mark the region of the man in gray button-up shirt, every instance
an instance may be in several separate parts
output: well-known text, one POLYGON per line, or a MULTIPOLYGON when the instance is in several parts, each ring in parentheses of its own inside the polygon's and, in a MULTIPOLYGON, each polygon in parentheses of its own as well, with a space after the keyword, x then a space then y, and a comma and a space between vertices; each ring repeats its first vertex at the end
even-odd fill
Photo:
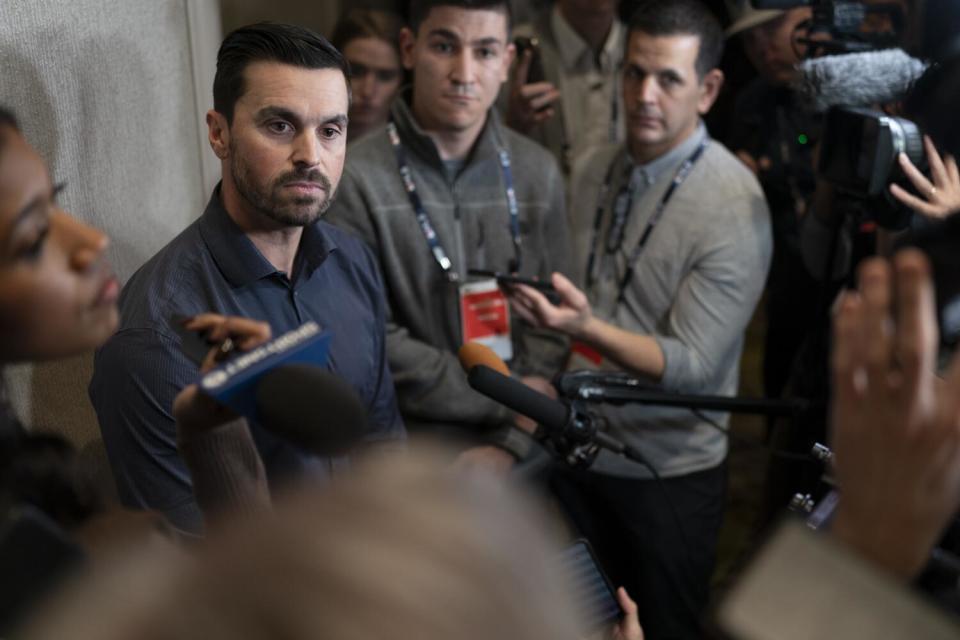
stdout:
MULTIPOLYGON (((629 31, 623 78, 628 124, 628 145, 603 148, 583 158, 575 170, 572 225, 585 293, 564 277, 554 274, 554 283, 565 300, 557 307, 528 287, 513 297, 517 311, 536 323, 572 336, 580 362, 629 372, 676 392, 735 395, 744 331, 762 291, 771 254, 769 215, 760 187, 753 175, 720 144, 710 139, 699 117, 711 108, 723 79, 716 68, 722 48, 721 28, 697 0, 675 0, 634 16, 629 31)), ((557 490, 584 533, 593 541, 616 582, 625 584, 640 606, 641 621, 649 638, 699 637, 698 616, 706 602, 723 505, 726 416, 696 414, 685 409, 628 405, 596 408, 611 433, 640 451, 664 482, 652 482, 650 469, 603 452, 589 472, 573 472, 558 479, 557 490)))

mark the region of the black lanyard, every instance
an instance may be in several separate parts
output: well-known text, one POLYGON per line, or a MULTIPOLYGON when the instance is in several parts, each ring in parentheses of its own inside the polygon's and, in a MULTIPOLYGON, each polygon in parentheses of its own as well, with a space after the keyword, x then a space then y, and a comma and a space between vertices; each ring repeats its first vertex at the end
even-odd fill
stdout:
MULTIPOLYGON (((661 219, 669 202, 678 188, 682 185, 709 144, 709 139, 704 139, 697 148, 681 165, 648 222, 636 246, 628 257, 626 270, 620 282, 617 299, 618 304, 623 302, 626 290, 633 276, 635 265, 647 243, 654 229, 661 219)), ((605 202, 610 189, 616 163, 616 157, 608 169, 604 182, 599 194, 596 216, 593 227, 594 234, 591 245, 591 251, 587 264, 587 288, 591 287, 594 281, 594 270, 598 244, 604 214, 606 209, 605 202)), ((608 235, 607 250, 611 251, 610 240, 615 237, 619 238, 617 246, 614 251, 622 245, 624 229, 632 207, 632 190, 629 180, 625 180, 624 186, 620 191, 614 203, 614 215, 608 235)))
MULTIPOLYGON (((396 154, 399 172, 412 207, 427 243, 437 262, 450 282, 460 281, 460 276, 454 269, 451 261, 441 244, 428 214, 417 191, 396 126, 392 121, 387 124, 388 136, 396 154)), ((510 219, 510 229, 515 252, 515 258, 508 269, 512 272, 518 272, 521 267, 521 239, 519 223, 519 209, 515 192, 509 154, 501 148, 498 155, 506 192, 506 197, 510 219)))

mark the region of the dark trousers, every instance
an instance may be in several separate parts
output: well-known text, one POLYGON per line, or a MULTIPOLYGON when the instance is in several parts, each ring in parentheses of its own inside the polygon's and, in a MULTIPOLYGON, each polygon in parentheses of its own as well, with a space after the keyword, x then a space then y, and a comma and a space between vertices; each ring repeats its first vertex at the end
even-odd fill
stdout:
POLYGON ((701 617, 708 602, 710 580, 715 562, 715 551, 723 514, 726 479, 726 463, 715 468, 679 477, 657 481, 607 476, 586 471, 560 469, 551 480, 552 488, 580 532, 594 547, 601 563, 615 586, 625 586, 638 606, 639 615, 647 640, 701 638, 701 617))

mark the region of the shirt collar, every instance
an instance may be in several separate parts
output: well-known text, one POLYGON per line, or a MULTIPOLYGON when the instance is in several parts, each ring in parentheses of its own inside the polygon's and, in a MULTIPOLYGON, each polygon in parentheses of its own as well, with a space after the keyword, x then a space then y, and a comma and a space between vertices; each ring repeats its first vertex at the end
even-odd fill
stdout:
POLYGON ((665 154, 645 164, 635 166, 633 179, 638 179, 642 178, 647 185, 651 185, 659 179, 662 174, 677 166, 684 160, 693 154, 694 150, 707 138, 707 132, 704 123, 700 121, 694 133, 685 140, 665 154))
MULTIPOLYGON (((559 7, 555 6, 550 16, 551 28, 557 43, 560 58, 565 69, 572 70, 584 67, 589 68, 594 67, 593 54, 589 46, 560 13, 559 7)), ((605 72, 609 71, 619 63, 622 50, 623 26, 619 20, 615 19, 601 52, 600 59, 600 68, 605 72)))
MULTIPOLYGON (((233 220, 223 206, 220 195, 221 185, 217 184, 199 223, 200 234, 211 255, 221 271, 232 286, 245 286, 261 279, 278 273, 277 269, 264 257, 245 233, 233 220)), ((323 223, 318 222, 304 227, 294 268, 308 276, 319 267, 329 254, 337 248, 333 238, 323 229, 323 223)))

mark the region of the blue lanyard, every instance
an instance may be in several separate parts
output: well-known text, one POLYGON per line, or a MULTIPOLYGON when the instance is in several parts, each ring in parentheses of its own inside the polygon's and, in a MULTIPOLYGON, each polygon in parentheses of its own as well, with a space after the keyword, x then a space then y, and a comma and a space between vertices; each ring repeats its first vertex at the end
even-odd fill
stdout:
MULTIPOLYGON (((453 268, 452 263, 440 242, 431 220, 420 198, 396 126, 390 121, 387 126, 388 136, 396 154, 399 173, 423 234, 436 261, 451 282, 460 281, 460 276, 453 268)), ((514 185, 509 154, 501 149, 498 156, 506 191, 506 197, 510 219, 510 229, 516 257, 510 262, 509 271, 516 272, 520 270, 522 257, 519 218, 519 210, 514 185)))
MULTIPOLYGON (((685 181, 709 144, 709 139, 705 139, 697 148, 681 165, 648 222, 636 246, 628 257, 626 270, 620 282, 617 300, 618 304, 623 302, 626 290, 633 277, 636 262, 642 253, 654 229, 661 219, 675 192, 685 181)), ((606 206, 606 199, 610 189, 616 163, 615 159, 609 167, 599 195, 597 210, 594 222, 594 235, 587 264, 587 288, 593 285, 597 246, 606 206)), ((614 213, 615 219, 611 221, 611 228, 608 233, 608 246, 612 237, 616 236, 618 240, 617 248, 622 245, 624 228, 632 206, 632 192, 625 201, 625 192, 631 185, 626 181, 614 204, 614 213)))

